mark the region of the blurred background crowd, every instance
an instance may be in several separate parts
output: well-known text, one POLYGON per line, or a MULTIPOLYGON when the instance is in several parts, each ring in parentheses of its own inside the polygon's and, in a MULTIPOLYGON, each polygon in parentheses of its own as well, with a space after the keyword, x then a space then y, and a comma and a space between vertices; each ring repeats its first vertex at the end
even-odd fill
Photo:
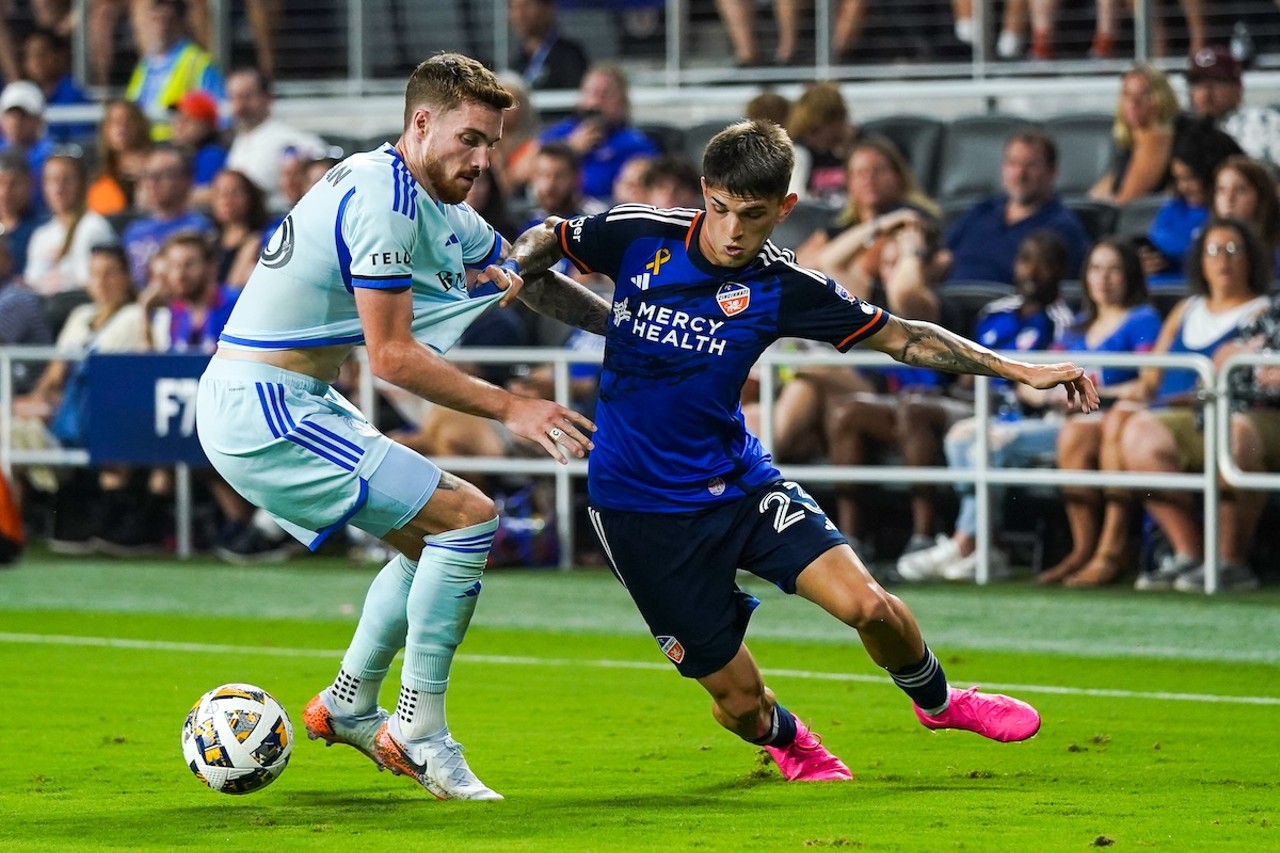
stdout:
MULTIPOLYGON (((85 427, 78 358, 85 352, 211 352, 238 294, 286 211, 342 157, 395 140, 403 75, 432 49, 457 48, 489 60, 518 98, 487 172, 467 200, 510 239, 543 217, 592 214, 619 202, 698 208, 701 146, 731 119, 764 118, 786 127, 795 142, 797 206, 774 240, 854 293, 903 316, 934 321, 998 350, 1201 354, 1214 358, 1280 347, 1280 304, 1270 296, 1280 272, 1280 110, 1252 91, 1276 92, 1271 62, 1280 67, 1280 11, 1272 0, 1184 0, 1180 3, 1048 0, 798 4, 795 0, 561 0, 435 3, 429 29, 416 3, 136 0, 4 1, 0 61, 0 346, 55 344, 66 360, 14 362, 12 445, 17 449, 79 447, 85 427), (936 87, 1007 96, 962 115, 916 95, 905 81, 929 77, 936 87), (1045 83, 1061 83, 1063 109, 1004 110, 1045 83), (387 108, 375 124, 361 120, 361 91, 387 108), (1090 110, 1069 93, 1074 82, 1099 92, 1090 110)), ((1073 488, 997 490, 993 574, 1029 564, 1041 583, 1092 587, 1130 579, 1141 589, 1202 589, 1205 548, 1217 548, 1226 588, 1256 588, 1273 543, 1269 493, 1223 488, 1218 542, 1204 543, 1194 494, 1073 488)), ((785 371, 768 425, 780 463, 974 465, 974 389, 928 370, 812 367, 785 371)), ((1070 415, 1056 398, 996 385, 990 465, 1112 471, 1197 471, 1205 464, 1195 376, 1187 371, 1106 367, 1094 373, 1107 405, 1097 416, 1070 415)), ((973 579, 977 514, 969 488, 897 488, 845 483, 816 487, 845 534, 887 582, 973 579)), ((172 546, 172 473, 166 470, 18 468, 30 528, 56 550, 131 555, 172 546)), ((497 426, 378 388, 379 424, 427 456, 532 456, 497 426)), ((286 558, 293 550, 274 527, 215 477, 200 478, 198 545, 236 562, 286 558)), ((555 563, 562 547, 591 562, 590 544, 553 542, 549 496, 536 479, 490 476, 511 521, 495 553, 513 564, 555 563)), ((1244 470, 1280 472, 1280 393, 1271 370, 1241 371, 1231 419, 1231 452, 1244 470)), ((598 353, 603 341, 514 308, 488 315, 468 332, 464 346, 558 347, 598 353)), ((475 372, 527 394, 551 394, 551 374, 544 364, 474 364, 475 372)), ((589 362, 572 369, 574 404, 591 413, 596 370, 589 362)), ((744 416, 761 427, 756 383, 745 389, 744 416)), ((607 297, 609 281, 584 280, 607 297)))

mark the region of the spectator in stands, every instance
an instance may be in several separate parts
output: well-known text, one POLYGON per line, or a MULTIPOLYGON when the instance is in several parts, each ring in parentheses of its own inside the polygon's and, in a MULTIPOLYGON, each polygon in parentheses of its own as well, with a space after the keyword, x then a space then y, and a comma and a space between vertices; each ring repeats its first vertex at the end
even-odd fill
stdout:
POLYGON ((515 105, 504 113, 503 137, 494 147, 489 171, 495 175, 503 193, 510 198, 522 197, 526 191, 540 132, 540 118, 531 98, 529 89, 520 77, 510 73, 503 73, 499 78, 516 99, 515 105))
POLYGON ((1112 164, 1090 190, 1089 195, 1095 199, 1123 205, 1138 197, 1166 190, 1170 181, 1170 162, 1179 107, 1176 96, 1165 74, 1157 68, 1147 65, 1136 65, 1122 75, 1121 90, 1114 113, 1112 164))
POLYGON ((227 157, 227 149, 218 130, 219 115, 217 102, 207 93, 199 90, 186 93, 173 108, 173 143, 191 160, 193 168, 193 186, 191 199, 193 206, 205 209, 209 207, 213 192, 213 180, 224 167, 227 157))
POLYGON ((1154 286, 1181 282, 1183 278, 1183 261, 1194 237, 1209 216, 1214 190, 1214 174, 1219 165, 1230 156, 1241 152, 1231 136, 1220 130, 1208 118, 1186 123, 1175 139, 1170 167, 1173 180, 1173 195, 1158 210, 1147 232, 1145 241, 1139 241, 1139 255, 1149 283, 1154 286))
POLYGON ((1006 0, 1001 28, 996 44, 996 55, 1002 59, 1017 59, 1023 56, 1029 8, 1031 39, 1029 55, 1032 59, 1046 61, 1053 58, 1055 33, 1054 29, 1058 0, 1006 0))
POLYGON ((1215 45, 1192 52, 1189 57, 1186 74, 1192 111, 1197 115, 1211 117, 1227 132, 1231 134, 1250 157, 1270 163, 1273 167, 1280 166, 1280 110, 1266 106, 1242 107, 1244 94, 1242 67, 1227 47, 1215 45))
MULTIPOLYGON (((827 449, 827 460, 834 465, 861 465, 873 459, 872 445, 895 447, 902 455, 906 465, 932 465, 941 455, 940 441, 946 424, 972 412, 970 404, 945 396, 946 382, 937 371, 897 365, 882 369, 864 369, 859 375, 876 382, 878 391, 831 397, 821 404, 825 415, 816 425, 827 449)), ((930 263, 940 244, 936 224, 906 209, 883 216, 885 237, 878 253, 879 269, 867 297, 899 317, 937 322, 940 317, 936 266, 930 263)), ((932 487, 919 486, 912 488, 911 509, 912 534, 904 551, 911 552, 933 544, 935 505, 932 487)), ((795 380, 784 385, 775 410, 775 444, 782 460, 790 452, 803 421, 793 415, 804 395, 796 397, 795 380)), ((844 484, 836 490, 837 525, 853 541, 863 535, 860 490, 844 484)), ((870 543, 859 543, 871 553, 870 543)))
POLYGON ((748 120, 766 120, 781 126, 786 126, 792 107, 792 103, 788 98, 776 92, 766 90, 750 99, 744 107, 744 118, 748 120))
MULTIPOLYGON (((1195 262, 1189 268, 1188 288, 1194 294, 1173 308, 1160 337, 1171 352, 1196 352, 1219 359, 1230 343, 1257 336, 1270 322, 1256 323, 1259 316, 1270 304, 1267 294, 1271 279, 1271 263, 1252 227, 1238 220, 1210 220, 1194 247, 1195 262)), ((1125 426, 1120 441, 1123 469, 1138 472, 1191 472, 1204 470, 1203 412, 1191 406, 1196 379, 1186 371, 1169 371, 1164 374, 1151 410, 1134 414, 1125 426)), ((1204 588, 1203 538, 1194 509, 1194 496, 1185 492, 1155 491, 1144 494, 1144 507, 1170 541, 1171 551, 1152 571, 1141 574, 1134 586, 1140 590, 1176 589, 1195 592, 1204 588)), ((1227 590, 1251 590, 1259 584, 1249 564, 1249 550, 1265 497, 1262 492, 1225 490, 1219 512, 1220 585, 1227 590)), ((1231 447, 1238 464, 1247 471, 1280 469, 1280 439, 1274 412, 1238 413, 1231 423, 1231 447)))
POLYGON ((170 236, 186 231, 193 231, 211 238, 215 230, 213 223, 203 214, 190 207, 191 169, 189 161, 173 146, 166 143, 158 146, 149 154, 144 175, 142 207, 144 213, 129 223, 122 233, 122 241, 130 260, 132 278, 149 289, 153 284, 148 277, 148 263, 170 236))
MULTIPOLYGON (((716 7, 732 46, 735 65, 740 68, 758 67, 766 64, 761 58, 757 41, 755 24, 758 14, 754 0, 716 0, 716 7)), ((799 23, 799 4, 792 0, 773 0, 773 19, 778 33, 773 61, 778 65, 792 65, 796 60, 796 52, 799 23)))
POLYGON ((56 153, 46 161, 42 182, 51 217, 32 233, 24 275, 26 281, 44 300, 52 332, 57 336, 72 309, 90 299, 85 289, 90 275, 91 250, 96 246, 118 242, 118 238, 106 219, 86 208, 86 176, 81 158, 56 153))
MULTIPOLYGON (((522 230, 535 226, 551 215, 567 219, 601 212, 607 208, 600 200, 583 196, 579 189, 582 183, 580 162, 573 148, 564 142, 547 142, 536 153, 530 184, 530 190, 535 206, 522 230)), ((565 257, 553 269, 574 278, 584 278, 565 257)))
POLYGON ((520 224, 514 220, 507 201, 507 197, 498 186, 492 170, 483 170, 475 179, 465 201, 472 208, 502 236, 513 242, 521 232, 520 224))
POLYGON ((307 159, 322 156, 328 148, 319 136, 295 128, 272 116, 272 95, 268 80, 255 69, 239 69, 229 76, 227 86, 234 133, 225 166, 245 174, 267 193, 268 209, 273 212, 284 212, 292 205, 280 188, 280 177, 287 151, 291 150, 307 159))
POLYGON ((578 89, 588 68, 587 55, 578 43, 561 35, 557 26, 555 0, 509 0, 508 13, 511 29, 512 52, 510 67, 522 77, 527 88, 538 90, 578 89))
POLYGON ((268 218, 263 191, 242 173, 226 168, 213 181, 210 213, 217 230, 215 253, 216 279, 234 290, 242 289, 257 262, 263 245, 268 218))
POLYGON ((35 212, 33 201, 33 181, 26 158, 19 154, 9 153, 0 156, 0 235, 4 238, 12 269, 20 272, 25 269, 31 236, 44 219, 35 212))
MULTIPOLYGON (((106 353, 134 352, 143 348, 144 312, 135 301, 135 292, 128 270, 127 260, 120 246, 97 246, 91 251, 87 289, 91 302, 73 308, 57 338, 57 346, 70 357, 48 363, 31 393, 14 401, 16 417, 36 421, 63 434, 58 438, 68 446, 82 446, 83 435, 65 432, 84 425, 59 414, 82 405, 84 390, 79 378, 79 356, 88 351, 106 353)), ((50 548, 56 553, 89 553, 95 549, 91 539, 112 536, 104 522, 110 519, 112 526, 133 524, 127 516, 136 509, 141 493, 127 491, 129 472, 111 465, 97 471, 87 492, 67 482, 58 490, 50 548)))
MULTIPOLYGON (((47 105, 75 105, 92 103, 92 100, 76 82, 70 72, 70 41, 50 29, 36 28, 24 39, 22 49, 22 64, 24 76, 39 86, 47 105)), ((96 126, 93 122, 62 122, 50 125, 49 134, 57 143, 84 140, 94 133, 96 126)))
POLYGON ((701 208, 703 203, 701 191, 701 170, 683 155, 664 155, 653 160, 643 174, 642 181, 647 203, 659 208, 701 208))
POLYGON ((164 275, 150 282, 138 298, 148 318, 148 333, 152 349, 163 352, 214 352, 218 339, 234 306, 238 293, 218 281, 215 250, 205 236, 197 231, 174 232, 166 239, 160 251, 165 265, 164 275))
MULTIPOLYGON (((283 0, 245 0, 244 6, 251 34, 256 68, 268 79, 275 79, 275 65, 274 38, 279 26, 283 9, 283 0)), ((187 21, 195 40, 207 50, 212 48, 211 8, 214 4, 209 0, 199 0, 188 5, 187 21)), ((136 4, 140 0, 130 0, 136 4)))
MULTIPOLYGON (((0 346, 23 344, 46 345, 53 341, 40 298, 17 276, 9 253, 7 240, 0 235, 0 346)), ((14 362, 11 375, 14 392, 20 394, 26 392, 36 380, 37 362, 14 362)))
MULTIPOLYGON (((1053 231, 1038 231, 1022 240, 1015 260, 1016 294, 990 303, 979 317, 974 339, 992 350, 1043 351, 1060 342, 1072 322, 1070 310, 1060 296, 1060 285, 1069 268, 1066 244, 1053 231)), ((1036 456, 1052 451, 1056 426, 1048 424, 1040 416, 1048 406, 1061 402, 1047 395, 1025 393, 1020 386, 993 379, 992 390, 997 411, 987 437, 993 467, 1021 467, 1036 456)), ((971 484, 956 484, 962 501, 953 536, 938 535, 933 546, 905 554, 897 562, 897 572, 903 579, 912 582, 942 578, 948 580, 972 580, 976 571, 976 504, 971 484)), ((971 468, 977 438, 975 419, 958 421, 946 429, 944 445, 949 468, 971 468)), ((998 576, 1005 570, 999 552, 992 551, 991 575, 998 576)), ((899 417, 924 420, 910 410, 899 417)), ((935 425, 946 421, 936 415, 926 421, 935 425)))
POLYGON ((856 141, 857 131, 851 121, 850 112, 838 85, 830 81, 810 83, 795 102, 786 125, 795 147, 795 162, 790 189, 802 200, 823 201, 837 208, 845 202, 846 163, 852 144, 856 141))
POLYGON ((613 204, 636 203, 648 203, 648 188, 646 184, 652 166, 658 159, 657 155, 636 156, 627 161, 619 171, 612 188, 611 200, 613 204))
POLYGON ((172 138, 171 109, 189 91, 202 90, 219 99, 224 93, 223 79, 208 53, 189 37, 185 16, 186 6, 185 0, 153 0, 148 19, 150 37, 126 88, 124 97, 139 104, 151 122, 151 137, 158 142, 172 138))
POLYGON ((1237 155, 1228 158, 1219 166, 1214 179, 1213 200, 1213 215, 1217 217, 1239 219, 1251 225, 1262 240, 1265 249, 1274 262, 1273 273, 1280 274, 1280 199, 1277 195, 1276 182, 1265 164, 1253 158, 1237 155))
MULTIPOLYGON (((896 238, 895 229, 902 224, 901 219, 887 216, 898 211, 911 211, 923 218, 928 226, 936 229, 937 205, 920 189, 907 163, 893 143, 882 137, 871 136, 859 139, 849 156, 846 173, 846 203, 832 228, 817 231, 796 249, 797 260, 803 265, 826 273, 860 298, 869 299, 871 286, 881 266, 880 253, 885 245, 896 238)), ((936 271, 930 271, 930 279, 937 280, 936 271)), ((893 307, 887 306, 891 313, 898 313, 893 307)))
POLYGON ((118 99, 107 102, 97 136, 97 156, 98 170, 90 183, 87 198, 88 208, 102 215, 109 216, 126 212, 134 207, 136 193, 141 182, 152 147, 148 120, 137 105, 127 100, 118 99))
POLYGON ((1057 147, 1052 138, 1039 129, 1029 128, 1014 132, 1005 143, 1001 168, 1001 182, 1005 193, 979 202, 965 212, 949 231, 946 238, 947 255, 940 262, 949 264, 948 281, 984 281, 1014 283, 1014 261, 1023 239, 1038 230, 1052 230, 1065 243, 1067 250, 1066 269, 1079 269, 1090 241, 1078 218, 1064 204, 1054 189, 1057 172, 1057 147))
MULTIPOLYGON (((32 178, 38 181, 44 163, 56 145, 48 134, 44 119, 45 103, 43 95, 34 83, 24 80, 8 83, 0 93, 0 154, 13 153, 26 158, 32 178)), ((37 184, 32 197, 33 207, 38 215, 45 212, 43 196, 37 184)))
POLYGON ((589 198, 608 199, 617 175, 625 162, 635 156, 657 154, 658 150, 651 140, 631 123, 627 78, 621 68, 611 65, 595 65, 586 74, 579 89, 576 114, 548 128, 540 137, 542 145, 554 141, 566 141, 582 160, 582 190, 589 198))
MULTIPOLYGON (((1116 21, 1121 0, 1097 0, 1096 28, 1089 54, 1089 58, 1108 59, 1116 57, 1116 21)), ((1204 46, 1206 37, 1204 10, 1207 0, 1180 0, 1186 21, 1187 34, 1194 53, 1204 46)), ((1165 13, 1153 6, 1148 18, 1151 29, 1151 54, 1156 57, 1165 57, 1168 51, 1168 38, 1165 13)), ((1134 8, 1136 0, 1129 0, 1126 4, 1130 9, 1134 8)))
MULTIPOLYGON (((1166 351, 1166 346, 1158 343, 1162 320, 1147 299, 1147 290, 1140 260, 1128 241, 1108 238, 1097 243, 1091 251, 1084 270, 1083 310, 1061 345, 1067 351, 1124 352, 1166 351)), ((1122 489, 1098 489, 1074 486, 1062 488, 1072 540, 1071 551, 1057 564, 1037 576, 1039 584, 1062 584, 1072 587, 1090 587, 1109 583, 1116 577, 1127 556, 1130 493, 1122 489)), ((1057 467, 1066 470, 1120 471, 1119 436, 1127 419, 1148 399, 1150 373, 1129 368, 1104 367, 1093 374, 1105 407, 1103 412, 1070 417, 1062 426, 1056 441, 1057 467)))

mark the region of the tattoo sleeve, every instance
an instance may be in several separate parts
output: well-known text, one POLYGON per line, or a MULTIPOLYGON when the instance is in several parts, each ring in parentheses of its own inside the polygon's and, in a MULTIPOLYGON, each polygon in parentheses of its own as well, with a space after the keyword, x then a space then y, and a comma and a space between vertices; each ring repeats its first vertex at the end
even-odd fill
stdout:
POLYGON ((1015 378, 1009 374, 1014 362, 972 341, 929 322, 902 319, 894 317, 890 322, 898 324, 902 339, 901 351, 888 353, 906 364, 957 373, 1015 378))
POLYGON ((549 217, 543 224, 532 227, 523 233, 512 246, 510 256, 518 262, 521 275, 527 280, 545 272, 564 256, 553 229, 554 225, 560 221, 558 217, 549 217))
POLYGON ((587 331, 602 335, 606 332, 610 306, 608 302, 574 280, 558 272, 548 271, 531 276, 526 275, 519 299, 538 312, 587 331))

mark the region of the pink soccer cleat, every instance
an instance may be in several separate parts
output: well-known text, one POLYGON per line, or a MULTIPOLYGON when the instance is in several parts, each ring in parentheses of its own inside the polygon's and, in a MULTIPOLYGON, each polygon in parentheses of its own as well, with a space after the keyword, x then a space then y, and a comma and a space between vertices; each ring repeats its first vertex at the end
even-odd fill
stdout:
POLYGON ((777 765, 785 779, 789 781, 847 781, 853 778, 851 771, 839 758, 822 746, 820 738, 810 730, 796 717, 797 736, 791 745, 784 747, 764 746, 767 752, 777 765))
POLYGON ((950 688, 950 702, 946 710, 935 716, 929 716, 917 706, 912 705, 916 715, 923 725, 931 729, 960 729, 970 731, 999 742, 1012 742, 1026 740, 1038 732, 1041 722, 1038 712, 1030 705, 1020 700, 1000 694, 978 694, 978 686, 962 690, 950 688))

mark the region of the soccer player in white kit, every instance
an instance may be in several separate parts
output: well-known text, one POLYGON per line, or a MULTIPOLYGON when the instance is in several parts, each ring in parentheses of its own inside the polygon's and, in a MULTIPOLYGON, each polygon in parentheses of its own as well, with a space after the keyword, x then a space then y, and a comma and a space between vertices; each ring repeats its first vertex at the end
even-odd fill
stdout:
POLYGON ((348 523, 368 531, 399 551, 371 584, 357 628, 334 683, 310 701, 303 715, 309 736, 356 747, 383 767, 411 776, 439 798, 502 799, 471 772, 447 726, 444 699, 452 657, 470 621, 497 521, 494 503, 476 488, 381 434, 330 385, 353 346, 366 345, 373 375, 442 405, 500 421, 514 434, 533 440, 563 464, 566 450, 581 458, 591 447, 592 422, 555 402, 519 397, 460 371, 440 356, 487 306, 516 298, 572 324, 608 307, 564 278, 522 282, 504 239, 462 201, 501 134, 503 113, 514 101, 490 71, 469 57, 445 53, 422 62, 407 82, 404 132, 395 144, 344 159, 301 199, 268 243, 235 308, 200 384, 196 419, 201 443, 217 471, 248 500, 272 513, 283 528, 313 549, 348 523), (391 715, 376 704, 381 684, 398 649, 405 648, 399 703, 391 715), (501 290, 482 298, 467 291, 468 266, 501 290))

